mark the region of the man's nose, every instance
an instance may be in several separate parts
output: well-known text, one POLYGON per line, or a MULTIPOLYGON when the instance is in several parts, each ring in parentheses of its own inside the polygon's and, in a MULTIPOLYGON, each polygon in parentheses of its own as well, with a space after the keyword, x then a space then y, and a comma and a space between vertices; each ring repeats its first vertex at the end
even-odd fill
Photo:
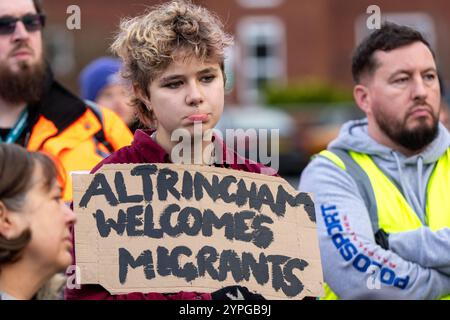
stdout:
POLYGON ((423 78, 422 77, 418 77, 418 78, 414 80, 412 91, 413 100, 414 99, 425 99, 427 96, 427 88, 423 78))
POLYGON ((12 35, 12 39, 14 42, 21 41, 25 40, 29 38, 29 33, 26 29, 25 26, 22 21, 18 21, 16 24, 14 33, 12 35))

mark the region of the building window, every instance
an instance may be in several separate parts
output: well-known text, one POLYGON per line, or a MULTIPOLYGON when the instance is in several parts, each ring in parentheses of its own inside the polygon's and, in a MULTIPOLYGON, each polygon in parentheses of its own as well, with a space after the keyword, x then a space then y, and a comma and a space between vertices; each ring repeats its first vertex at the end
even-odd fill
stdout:
POLYGON ((237 1, 242 7, 251 8, 268 8, 275 7, 279 5, 284 1, 282 0, 237 0, 237 1))
MULTIPOLYGON (((436 49, 436 37, 435 26, 433 18, 428 14, 420 12, 413 12, 411 13, 382 13, 382 23, 387 21, 395 23, 401 25, 405 25, 413 28, 421 32, 430 44, 432 48, 436 49)), ((369 30, 366 25, 368 15, 361 15, 357 20, 355 24, 355 39, 358 45, 364 38, 370 34, 374 30, 369 30)))
POLYGON ((236 48, 234 45, 230 47, 225 48, 225 53, 224 70, 226 77, 226 91, 229 92, 233 91, 233 90, 235 86, 235 77, 236 79, 235 71, 235 67, 234 69, 236 58, 236 48))
POLYGON ((247 104, 262 103, 262 91, 266 85, 274 82, 278 83, 285 80, 286 49, 284 24, 278 19, 274 17, 259 17, 257 18, 245 18, 238 26, 238 36, 241 54, 239 64, 237 69, 239 73, 238 94, 239 100, 243 103, 247 104))

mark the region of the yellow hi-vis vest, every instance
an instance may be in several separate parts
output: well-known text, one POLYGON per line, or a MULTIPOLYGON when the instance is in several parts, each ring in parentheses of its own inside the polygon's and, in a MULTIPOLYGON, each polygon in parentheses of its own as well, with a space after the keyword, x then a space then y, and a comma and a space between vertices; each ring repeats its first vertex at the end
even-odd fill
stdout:
MULTIPOLYGON (((388 233, 396 233, 415 230, 423 226, 422 222, 393 182, 385 175, 368 155, 351 151, 347 152, 340 150, 324 150, 319 155, 328 159, 351 175, 356 182, 368 209, 374 233, 381 228, 388 233)), ((450 147, 438 161, 429 180, 427 188, 426 219, 426 225, 434 231, 450 226, 450 202, 448 198, 450 190, 450 147)), ((335 300, 339 298, 326 283, 325 286, 326 300, 335 300)), ((450 300, 450 294, 440 299, 450 300)))

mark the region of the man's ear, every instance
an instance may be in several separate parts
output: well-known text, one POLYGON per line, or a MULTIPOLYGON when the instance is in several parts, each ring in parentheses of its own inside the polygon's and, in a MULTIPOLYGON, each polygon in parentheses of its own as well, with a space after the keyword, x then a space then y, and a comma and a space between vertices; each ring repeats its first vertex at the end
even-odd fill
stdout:
POLYGON ((24 229, 21 222, 19 220, 18 214, 13 213, 12 211, 8 209, 2 201, 0 201, 0 236, 6 239, 14 239, 20 236, 24 229))
POLYGON ((353 93, 354 99, 357 105, 363 112, 367 114, 371 113, 371 99, 369 91, 367 87, 361 84, 357 84, 353 89, 353 93))

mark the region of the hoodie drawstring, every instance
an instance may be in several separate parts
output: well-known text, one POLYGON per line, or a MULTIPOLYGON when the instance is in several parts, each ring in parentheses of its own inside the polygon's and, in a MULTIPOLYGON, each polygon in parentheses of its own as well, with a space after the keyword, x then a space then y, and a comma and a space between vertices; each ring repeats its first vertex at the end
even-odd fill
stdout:
MULTIPOLYGON (((426 218, 424 212, 425 202, 424 204, 425 199, 425 195, 420 192, 418 201, 416 197, 411 198, 410 195, 412 192, 412 190, 408 190, 407 185, 404 180, 404 177, 402 167, 403 166, 396 152, 392 151, 390 152, 394 157, 396 162, 399 173, 400 180, 400 184, 402 189, 402 192, 406 199, 409 204, 417 208, 420 208, 421 212, 417 212, 419 219, 424 223, 426 218)), ((418 188, 421 192, 423 185, 422 173, 423 175, 423 157, 419 156, 417 162, 418 188)))
POLYGON ((419 156, 418 159, 417 163, 418 181, 419 194, 420 208, 425 208, 425 193, 420 192, 423 190, 423 163, 424 161, 422 156, 419 156))

